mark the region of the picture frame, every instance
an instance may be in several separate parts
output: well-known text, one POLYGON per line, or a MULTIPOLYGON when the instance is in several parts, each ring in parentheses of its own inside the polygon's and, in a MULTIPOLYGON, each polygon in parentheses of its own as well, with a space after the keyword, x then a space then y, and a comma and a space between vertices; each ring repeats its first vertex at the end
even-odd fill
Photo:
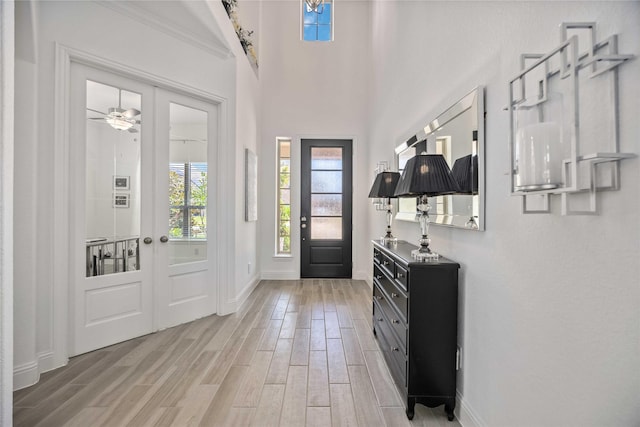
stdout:
POLYGON ((257 190, 258 186, 257 167, 257 155, 251 150, 247 148, 245 151, 245 221, 249 222, 253 221, 257 221, 257 190))
POLYGON ((113 193, 113 207, 116 208, 129 208, 130 206, 130 194, 128 193, 113 193))
POLYGON ((113 189, 116 190, 130 190, 130 176, 114 175, 113 178, 113 189))

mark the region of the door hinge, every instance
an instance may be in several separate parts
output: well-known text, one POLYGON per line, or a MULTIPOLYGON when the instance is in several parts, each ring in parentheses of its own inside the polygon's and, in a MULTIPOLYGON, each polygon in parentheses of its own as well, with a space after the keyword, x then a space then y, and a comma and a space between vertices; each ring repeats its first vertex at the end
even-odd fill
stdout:
POLYGON ((461 360, 461 348, 459 347, 457 347, 456 354, 456 371, 460 370, 462 361, 461 360))

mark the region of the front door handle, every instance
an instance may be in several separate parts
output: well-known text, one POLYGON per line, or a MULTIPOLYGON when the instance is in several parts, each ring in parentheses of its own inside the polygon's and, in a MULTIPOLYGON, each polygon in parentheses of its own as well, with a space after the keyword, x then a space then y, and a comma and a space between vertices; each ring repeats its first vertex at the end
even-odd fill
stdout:
POLYGON ((160 237, 160 242, 164 243, 168 242, 169 239, 168 238, 166 235, 164 235, 160 237))
POLYGON ((307 225, 303 223, 302 225, 301 223, 301 228, 303 228, 303 229, 307 227, 307 225))
POLYGON ((144 243, 147 244, 147 245, 152 243, 152 238, 150 237, 145 237, 143 240, 144 243))

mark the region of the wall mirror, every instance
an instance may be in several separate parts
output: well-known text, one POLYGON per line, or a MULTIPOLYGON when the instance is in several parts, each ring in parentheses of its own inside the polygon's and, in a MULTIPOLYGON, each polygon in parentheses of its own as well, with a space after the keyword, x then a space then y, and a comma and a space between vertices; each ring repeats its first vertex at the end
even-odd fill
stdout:
MULTIPOLYGON (((461 189, 458 194, 434 197, 428 202, 432 207, 430 214, 431 224, 462 228, 472 230, 484 230, 484 118, 485 114, 484 97, 484 87, 479 86, 463 97, 399 145, 395 148, 395 159, 398 170, 401 174, 407 161, 414 156, 423 152, 430 154, 442 154, 447 161, 461 189)), ((397 220, 416 221, 416 198, 398 198, 397 220)))

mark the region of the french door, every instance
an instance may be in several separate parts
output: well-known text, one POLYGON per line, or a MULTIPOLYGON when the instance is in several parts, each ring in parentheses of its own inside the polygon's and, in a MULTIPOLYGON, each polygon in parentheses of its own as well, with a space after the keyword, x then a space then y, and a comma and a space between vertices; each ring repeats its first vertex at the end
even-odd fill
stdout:
POLYGON ((214 240, 207 225, 215 222, 213 206, 208 202, 216 197, 207 185, 208 175, 216 173, 208 167, 214 164, 217 128, 217 111, 215 105, 114 74, 72 62, 70 96, 70 228, 70 265, 72 278, 70 355, 76 355, 214 313, 216 305, 216 282, 207 278, 215 256, 210 242, 214 240))
POLYGON ((352 140, 334 140, 302 139, 301 144, 301 231, 301 278, 352 278, 352 140))

